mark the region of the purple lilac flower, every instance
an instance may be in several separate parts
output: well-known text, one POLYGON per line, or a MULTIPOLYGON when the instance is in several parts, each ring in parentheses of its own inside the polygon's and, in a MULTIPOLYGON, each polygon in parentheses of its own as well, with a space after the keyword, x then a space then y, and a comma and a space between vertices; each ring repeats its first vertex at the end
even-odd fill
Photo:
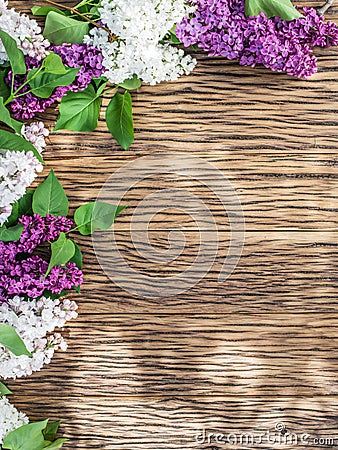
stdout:
POLYGON ((45 277, 49 263, 41 257, 33 253, 39 245, 49 241, 54 241, 59 237, 60 233, 69 231, 73 225, 72 221, 64 217, 56 217, 48 215, 44 218, 36 214, 32 216, 22 216, 18 221, 25 226, 20 239, 21 240, 7 243, 0 242, 0 304, 17 295, 26 296, 33 298, 37 298, 43 295, 45 291, 49 291, 55 294, 59 294, 65 291, 81 285, 83 281, 83 275, 81 270, 77 268, 76 263, 70 262, 63 266, 57 266, 52 269, 47 277, 45 277))
MULTIPOLYGON (((65 66, 72 68, 77 68, 81 67, 73 83, 68 86, 56 88, 50 97, 46 99, 39 98, 31 93, 29 93, 12 101, 9 106, 13 115, 16 119, 23 120, 31 119, 38 113, 43 112, 58 99, 64 97, 69 91, 76 92, 86 89, 93 78, 98 78, 102 76, 104 69, 102 65, 103 59, 102 53, 96 48, 83 44, 69 44, 67 43, 60 46, 54 46, 49 49, 60 56, 65 66)), ((34 58, 26 57, 25 59, 28 70, 30 70, 41 66, 41 62, 34 58)), ((26 76, 15 76, 14 88, 17 89, 26 81, 26 76)), ((20 93, 24 93, 29 91, 29 86, 25 86, 20 93)), ((9 73, 6 81, 11 82, 11 73, 9 73)))
POLYGON ((241 65, 255 66, 261 64, 274 71, 286 73, 300 78, 306 79, 317 71, 317 61, 312 52, 313 46, 327 47, 338 44, 338 26, 331 22, 324 23, 324 17, 318 14, 315 9, 304 7, 303 12, 304 17, 291 21, 286 21, 277 17, 268 19, 262 12, 259 16, 246 18, 244 11, 246 0, 191 0, 190 3, 198 7, 192 16, 184 18, 182 22, 177 25, 176 32, 177 36, 186 47, 196 44, 211 56, 222 56, 231 60, 237 59, 241 65))

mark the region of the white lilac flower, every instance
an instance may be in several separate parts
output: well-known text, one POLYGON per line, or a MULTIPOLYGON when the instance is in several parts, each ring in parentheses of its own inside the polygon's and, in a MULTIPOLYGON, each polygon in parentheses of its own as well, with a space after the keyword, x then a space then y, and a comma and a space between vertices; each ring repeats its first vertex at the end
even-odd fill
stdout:
POLYGON ((5 397, 0 397, 0 445, 2 444, 4 439, 9 433, 22 426, 28 424, 29 421, 27 416, 23 413, 18 411, 14 406, 10 404, 9 400, 5 397))
POLYGON ((46 142, 45 138, 49 136, 49 129, 45 128, 44 123, 40 121, 41 122, 33 122, 29 125, 24 125, 22 131, 22 136, 28 141, 33 144, 38 151, 42 153, 46 146, 46 142))
POLYGON ((185 0, 103 0, 99 9, 102 23, 118 38, 111 42, 108 33, 101 29, 93 29, 89 36, 85 36, 84 42, 100 49, 104 58, 103 64, 106 70, 105 75, 111 83, 118 84, 136 75, 143 81, 152 85, 164 81, 175 80, 185 74, 189 74, 194 68, 197 62, 190 56, 185 56, 184 51, 168 44, 164 44, 160 42, 175 24, 179 22, 194 9, 187 6, 185 0))
MULTIPOLYGON (((20 49, 22 49, 25 55, 41 60, 47 56, 46 49, 50 45, 49 41, 45 39, 41 33, 41 29, 36 21, 31 19, 26 15, 17 13, 13 8, 8 10, 8 1, 0 0, 0 29, 12 36, 16 41, 20 49)), ((9 59, 8 58, 3 45, 0 41, 0 65, 9 59)))
POLYGON ((36 177, 38 172, 42 171, 43 167, 34 155, 33 152, 20 152, 0 150, 0 227, 5 222, 11 213, 11 205, 22 197, 25 193, 28 186, 30 186, 36 177))
POLYGON ((60 333, 55 332, 55 328, 62 328, 68 321, 77 317, 77 304, 73 301, 67 299, 61 300, 43 297, 34 300, 32 299, 26 300, 17 296, 0 305, 0 322, 13 326, 24 342, 28 350, 32 353, 33 357, 23 356, 17 357, 0 344, 0 377, 5 379, 26 376, 38 371, 46 364, 50 363, 55 351, 59 349, 66 351, 67 345, 60 333))

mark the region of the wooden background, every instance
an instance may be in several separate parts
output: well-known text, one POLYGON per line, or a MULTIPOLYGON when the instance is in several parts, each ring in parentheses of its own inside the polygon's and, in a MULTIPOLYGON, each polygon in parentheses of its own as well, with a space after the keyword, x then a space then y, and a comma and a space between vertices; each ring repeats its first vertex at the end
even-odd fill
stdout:
MULTIPOLYGON (((60 133, 52 135, 46 159, 48 169, 53 167, 75 206, 95 199, 102 184, 117 169, 138 157, 159 152, 178 151, 199 157, 216 165, 232 182, 241 200, 246 220, 246 240, 242 259, 230 279, 219 286, 216 279, 225 253, 222 247, 209 274, 194 288, 173 298, 156 299, 142 298, 124 291, 107 279, 98 265, 89 239, 78 238, 85 252, 86 281, 81 296, 74 296, 80 306, 80 317, 65 330, 69 345, 68 353, 58 353, 49 367, 27 379, 9 383, 15 392, 14 403, 33 418, 63 419, 62 431, 71 439, 65 449, 147 450, 208 448, 212 449, 231 448, 215 444, 199 445, 194 441, 197 431, 232 433, 255 433, 274 430, 276 423, 284 423, 290 433, 307 433, 312 437, 332 437, 338 446, 337 421, 338 408, 337 359, 337 244, 338 48, 318 50, 320 72, 307 82, 257 69, 239 67, 236 63, 199 55, 199 65, 191 76, 156 87, 143 86, 134 96, 136 142, 129 151, 123 151, 114 143, 101 120, 99 129, 92 134, 60 133)), ((196 227, 186 214, 178 211, 165 211, 155 216, 151 226, 151 241, 160 250, 167 250, 169 230, 184 229, 188 245, 176 264, 158 268, 138 255, 130 239, 129 222, 134 208, 146 195, 163 187, 186 187, 185 181, 164 178, 145 182, 125 196, 129 207, 116 223, 115 234, 120 251, 133 267, 148 274, 171 275, 189 264, 199 245, 196 227)), ((224 212, 212 193, 196 182, 187 187, 207 203, 223 233, 224 212)), ((13 1, 9 4, 25 11, 38 2, 13 1)), ((56 118, 56 111, 50 109, 47 115, 50 126, 56 118)), ((326 15, 338 21, 337 6, 326 15)), ((269 443, 266 448, 296 448, 292 445, 274 446, 269 443)))

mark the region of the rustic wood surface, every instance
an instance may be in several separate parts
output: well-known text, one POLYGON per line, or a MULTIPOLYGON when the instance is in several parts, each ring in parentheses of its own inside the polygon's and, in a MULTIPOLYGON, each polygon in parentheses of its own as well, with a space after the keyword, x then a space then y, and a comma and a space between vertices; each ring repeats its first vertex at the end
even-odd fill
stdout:
MULTIPOLYGON (((69 344, 68 353, 58 353, 49 367, 27 379, 9 383, 15 392, 14 403, 34 419, 48 418, 65 420, 62 430, 70 440, 65 449, 147 450, 207 448, 211 450, 231 447, 213 442, 198 445, 195 436, 204 429, 212 433, 272 433, 277 423, 285 423, 288 433, 310 434, 310 443, 298 443, 297 448, 313 448, 315 438, 322 438, 321 447, 332 448, 338 445, 337 422, 338 407, 337 360, 337 237, 338 80, 337 75, 338 49, 319 50, 319 72, 309 81, 300 81, 264 70, 239 67, 236 63, 199 55, 199 65, 191 76, 155 87, 143 86, 134 96, 136 140, 130 151, 123 151, 114 143, 101 118, 98 131, 90 134, 60 133, 51 135, 46 169, 53 167, 70 197, 72 206, 95 199, 102 185, 112 173, 137 157, 175 151, 213 163, 232 183, 242 204, 246 225, 245 243, 242 257, 235 271, 225 283, 218 284, 218 275, 227 251, 229 228, 220 201, 197 180, 189 181, 173 176, 153 176, 137 184, 123 200, 129 206, 115 223, 114 234, 120 252, 133 268, 148 275, 173 276, 190 265, 199 249, 199 235, 196 224, 188 214, 178 208, 159 211, 149 225, 149 239, 157 250, 167 251, 169 231, 182 230, 186 238, 186 248, 174 263, 157 267, 142 258, 137 249, 147 246, 142 240, 132 242, 129 229, 132 217, 135 229, 144 230, 145 220, 141 214, 133 215, 134 209, 145 196, 164 188, 188 189, 207 204, 217 223, 222 244, 209 273, 192 289, 176 296, 157 299, 130 294, 111 282, 101 270, 89 239, 77 238, 84 249, 86 281, 80 296, 74 296, 80 305, 80 317, 64 330, 69 344)), ((255 444, 230 448, 271 448, 296 449, 295 443, 286 442, 278 446, 255 444)), ((37 2, 11 1, 10 5, 26 11, 37 2)), ((58 112, 50 108, 46 117, 51 126, 58 112)), ((338 6, 328 11, 328 17, 338 21, 338 6)), ((299 3, 315 5, 319 3, 303 1, 299 3)), ((205 257, 212 257, 207 246, 205 257)))

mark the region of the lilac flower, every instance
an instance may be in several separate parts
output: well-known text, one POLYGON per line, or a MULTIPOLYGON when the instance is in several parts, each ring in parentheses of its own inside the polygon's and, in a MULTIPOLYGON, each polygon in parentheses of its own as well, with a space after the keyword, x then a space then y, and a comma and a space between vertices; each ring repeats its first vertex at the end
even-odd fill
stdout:
POLYGON ((92 79, 101 77, 104 70, 102 63, 103 63, 103 57, 101 53, 97 48, 89 46, 86 44, 70 44, 66 43, 61 46, 55 46, 51 48, 52 51, 60 56, 65 66, 72 68, 76 68, 81 67, 74 82, 66 88, 70 91, 74 92, 86 89, 92 79))
MULTIPOLYGON (((86 89, 93 78, 100 78, 104 71, 102 64, 104 58, 99 50, 86 44, 62 44, 64 45, 51 47, 50 50, 54 52, 60 56, 65 66, 72 68, 81 68, 78 73, 73 83, 68 86, 56 88, 50 97, 46 99, 40 98, 30 93, 17 98, 10 103, 9 107, 13 115, 16 119, 23 120, 31 119, 38 113, 43 112, 58 99, 64 97, 69 91, 76 92, 86 89)), ((27 57, 25 58, 28 71, 41 66, 41 62, 34 58, 27 57)), ((26 76, 15 76, 14 88, 17 89, 26 81, 26 76)), ((30 91, 28 84, 20 92, 20 94, 30 91)), ((11 80, 11 73, 10 72, 6 80, 9 84, 11 80)))
POLYGON ((55 294, 60 294, 64 291, 82 285, 83 277, 82 271, 78 269, 75 263, 70 262, 63 266, 57 266, 52 269, 47 277, 45 277, 49 263, 41 257, 33 253, 39 245, 49 241, 55 241, 59 236, 61 232, 66 232, 71 229, 73 222, 65 217, 56 217, 48 215, 44 218, 36 214, 32 216, 22 216, 19 222, 25 226, 19 241, 5 243, 0 241, 0 304, 5 302, 16 295, 27 296, 31 298, 37 298, 43 295, 47 290, 55 294))
POLYGON ((269 19, 262 13, 258 16, 246 18, 244 11, 245 0, 191 0, 190 4, 198 6, 195 12, 191 17, 184 18, 182 22, 177 25, 176 34, 186 47, 196 44, 211 56, 222 56, 231 60, 237 59, 241 65, 255 66, 261 64, 274 71, 283 72, 301 78, 306 79, 317 71, 316 57, 312 54, 312 47, 316 46, 327 47, 338 44, 338 26, 331 22, 324 23, 324 17, 317 14, 316 10, 312 8, 303 8, 304 17, 291 21, 286 21, 277 17, 269 19))

